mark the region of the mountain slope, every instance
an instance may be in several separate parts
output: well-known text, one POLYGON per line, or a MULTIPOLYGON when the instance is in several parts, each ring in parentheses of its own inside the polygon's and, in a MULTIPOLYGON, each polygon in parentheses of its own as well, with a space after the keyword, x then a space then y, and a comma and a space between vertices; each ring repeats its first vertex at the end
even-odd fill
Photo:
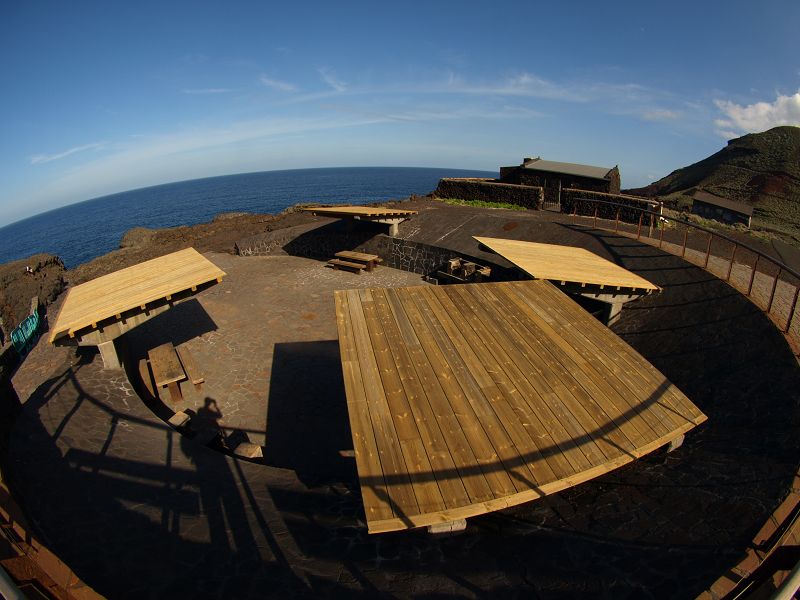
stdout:
POLYGON ((701 188, 720 196, 754 205, 754 225, 782 232, 796 237, 800 236, 800 127, 780 126, 762 133, 750 134, 729 141, 725 148, 703 160, 675 171, 648 186, 624 191, 633 195, 658 196, 683 203, 696 189, 701 188))

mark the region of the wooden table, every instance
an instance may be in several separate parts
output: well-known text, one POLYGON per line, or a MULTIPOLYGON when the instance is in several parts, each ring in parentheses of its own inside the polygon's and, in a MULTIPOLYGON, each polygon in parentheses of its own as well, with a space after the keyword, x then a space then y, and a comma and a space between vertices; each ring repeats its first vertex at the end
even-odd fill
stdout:
POLYGON ((678 439, 707 418, 674 385, 624 342, 547 281, 514 282, 337 291, 335 297, 341 357, 350 422, 368 529, 372 533, 447 523, 536 499, 598 476, 678 439))
POLYGON ((352 251, 340 251, 335 254, 336 257, 345 259, 346 260, 365 264, 368 272, 373 271, 375 266, 383 260, 380 257, 376 255, 352 251))
POLYGON ((177 402, 183 399, 180 389, 179 382, 188 379, 173 345, 168 342, 148 351, 148 356, 153 375, 154 383, 157 388, 168 388, 172 402, 177 402))

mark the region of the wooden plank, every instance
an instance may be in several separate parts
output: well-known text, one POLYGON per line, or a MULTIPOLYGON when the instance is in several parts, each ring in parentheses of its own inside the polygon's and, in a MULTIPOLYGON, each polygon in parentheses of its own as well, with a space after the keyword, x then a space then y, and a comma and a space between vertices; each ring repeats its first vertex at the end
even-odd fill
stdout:
POLYGON ((193 355, 185 345, 180 345, 175 348, 178 356, 189 381, 197 386, 205 382, 204 377, 193 355))
MULTIPOLYGON (((565 458, 579 470, 584 470, 603 460, 604 454, 592 437, 587 436, 585 427, 572 413, 570 406, 575 400, 548 363, 546 347, 534 340, 530 340, 522 334, 523 328, 519 322, 512 317, 496 310, 487 311, 487 317, 498 330, 503 330, 509 336, 522 357, 522 364, 526 366, 528 382, 538 395, 532 399, 531 408, 542 417, 548 427, 558 435, 557 443, 562 447, 565 458)), ((491 305, 497 301, 488 291, 491 284, 476 284, 482 286, 474 289, 474 293, 483 298, 487 305, 491 305)))
POLYGON ((471 503, 465 488, 459 476, 457 468, 428 400, 426 389, 421 382, 424 377, 415 371, 409 347, 402 339, 399 328, 383 289, 372 290, 373 300, 383 328, 390 351, 411 410, 419 431, 421 441, 429 462, 431 471, 438 485, 445 507, 452 508, 471 503))
POLYGON ((179 381, 186 378, 185 374, 174 348, 172 344, 168 342, 148 351, 148 356, 153 373, 155 384, 159 387, 163 387, 171 383, 179 381))
POLYGON ((552 324, 540 317, 533 308, 518 297, 517 288, 509 286, 486 288, 487 293, 493 294, 509 313, 514 315, 527 330, 530 336, 537 338, 548 347, 550 354, 562 367, 561 378, 591 417, 592 423, 586 422, 588 427, 594 427, 598 438, 608 442, 616 448, 617 452, 631 452, 646 439, 637 425, 629 420, 615 402, 622 402, 617 392, 602 383, 602 377, 593 378, 591 368, 587 361, 566 342, 552 324))
POLYGON ((140 310, 140 307, 201 285, 220 280, 226 274, 193 248, 183 250, 141 263, 95 279, 70 289, 51 332, 50 342, 65 334, 73 334, 79 330, 134 309, 140 310))
POLYGON ((545 426, 537 414, 529 405, 528 398, 539 398, 537 393, 530 385, 518 367, 518 357, 514 355, 515 345, 493 328, 488 327, 489 318, 472 293, 468 292, 465 286, 446 286, 447 294, 464 321, 474 333, 466 340, 471 344, 504 395, 505 403, 514 414, 495 408, 497 413, 515 437, 515 444, 528 461, 529 466, 539 484, 568 476, 576 471, 563 455, 552 435, 549 427, 545 426), (527 441, 518 430, 521 426, 528 435, 527 441), (541 465, 537 454, 544 460, 546 469, 541 465))
POLYGON ((491 486, 479 464, 473 449, 468 441, 448 399, 444 385, 448 383, 443 379, 444 372, 436 370, 418 336, 415 326, 420 326, 422 321, 413 304, 404 305, 401 298, 402 290, 386 289, 385 294, 405 347, 409 349, 409 355, 420 383, 425 391, 430 409, 421 404, 420 407, 429 422, 429 426, 433 429, 433 421, 439 427, 462 483, 471 502, 483 502, 494 498, 491 486))
MULTIPOLYGON (((642 419, 632 419, 647 437, 665 435, 680 425, 673 421, 671 415, 657 404, 650 410, 642 411, 640 399, 650 385, 643 382, 654 370, 650 364, 637 364, 634 369, 622 362, 618 353, 611 351, 608 333, 615 335, 575 303, 552 286, 543 286, 535 291, 530 286, 519 286, 520 296, 535 304, 534 310, 543 313, 548 311, 560 315, 562 319, 550 319, 554 328, 586 361, 589 367, 585 367, 597 384, 618 392, 615 402, 622 412, 640 415, 642 419), (572 326, 562 325, 566 317, 572 322, 572 326)), ((605 395, 612 397, 608 390, 605 395)))
MULTIPOLYGON (((468 395, 459 383, 470 378, 453 353, 446 345, 444 334, 424 299, 414 297, 419 288, 405 288, 398 292, 405 299, 404 306, 412 322, 416 322, 415 329, 428 358, 445 392, 444 401, 450 406, 449 410, 454 416, 463 432, 492 492, 493 496, 497 497, 514 493, 516 488, 511 478, 502 465, 496 449, 482 427, 474 426, 480 419, 479 414, 488 414, 487 409, 482 406, 484 398, 468 395), (439 345, 440 341, 445 345, 444 351, 439 345), (448 357, 453 360, 453 364, 448 363, 448 357)), ((452 423, 451 428, 457 427, 452 423)))
MULTIPOLYGON (((418 288, 420 296, 425 298, 439 322, 446 337, 441 340, 440 346, 446 347, 457 354, 467 372, 460 375, 459 380, 473 407, 481 425, 518 491, 529 489, 534 481, 549 481, 556 478, 528 434, 519 422, 491 373, 498 374, 500 368, 491 352, 478 353, 483 341, 475 337, 468 326, 459 327, 453 315, 459 315, 459 309, 450 300, 447 292, 452 286, 418 288)), ((453 358, 450 362, 458 362, 453 358)))
POLYGON ((350 322, 349 305, 346 293, 339 291, 334 293, 342 368, 348 407, 348 412, 365 513, 368 521, 379 521, 394 518, 394 512, 387 501, 388 493, 373 429, 370 421, 363 380, 361 376, 357 352, 350 322))
MULTIPOLYGON (((648 397, 655 395, 659 398, 653 405, 653 409, 666 422, 668 427, 678 428, 685 426, 688 422, 696 425, 706 421, 705 415, 652 365, 619 337, 598 321, 585 313, 579 313, 580 329, 592 336, 598 346, 613 354, 614 361, 619 364, 623 374, 633 381, 632 388, 639 390, 638 395, 648 397)), ((561 293, 551 286, 540 289, 541 293, 546 295, 551 301, 546 302, 547 306, 556 306, 555 300, 561 293)), ((522 288, 523 293, 530 294, 529 288, 522 288)))
POLYGON ((534 278, 565 282, 610 286, 657 291, 659 287, 626 269, 583 248, 505 239, 472 236, 480 243, 511 262, 534 278))
POLYGON ((384 477, 388 485, 389 500, 393 512, 399 516, 418 514, 419 510, 392 418, 387 405, 385 395, 359 296, 358 290, 347 290, 347 295, 350 320, 361 373, 363 381, 370 421, 374 432, 384 477))

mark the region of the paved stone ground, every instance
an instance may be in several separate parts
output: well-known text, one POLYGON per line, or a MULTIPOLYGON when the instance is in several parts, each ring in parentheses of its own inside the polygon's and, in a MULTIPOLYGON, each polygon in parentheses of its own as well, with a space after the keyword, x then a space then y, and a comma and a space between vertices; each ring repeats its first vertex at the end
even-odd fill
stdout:
MULTIPOLYGON (((359 274, 327 268, 323 262, 293 256, 241 257, 214 253, 206 255, 228 274, 221 283, 203 294, 155 318, 129 333, 125 344, 133 363, 145 356, 148 349, 167 341, 184 344, 190 349, 207 381, 198 393, 189 385, 182 385, 185 402, 171 404, 167 392, 161 395, 172 410, 190 410, 197 413, 213 399, 219 413, 216 420, 229 437, 262 446, 266 436, 283 436, 284 424, 280 407, 269 401, 275 397, 294 396, 296 404, 310 407, 328 395, 326 388, 333 377, 334 384, 341 386, 340 378, 333 375, 340 370, 333 292, 337 289, 426 285, 418 274, 379 267, 372 272, 359 274)), ((293 417, 300 420, 295 424, 302 428, 305 417, 301 411, 293 417)))
POLYGON ((329 291, 344 279, 366 285, 368 276, 326 271, 319 263, 287 262, 315 266, 261 279, 272 258, 211 257, 231 274, 222 284, 173 309, 171 319, 154 320, 127 342, 134 360, 149 345, 164 339, 190 344, 210 379, 195 409, 202 418, 255 435, 266 430, 264 465, 241 461, 202 446, 164 425, 164 405, 145 406, 123 373, 103 371, 95 354, 38 346, 13 381, 24 407, 12 436, 9 463, 12 488, 45 541, 90 585, 110 597, 244 598, 249 597, 573 597, 693 597, 738 561, 749 541, 784 496, 797 468, 800 378, 794 356, 775 326, 747 299, 705 271, 635 240, 546 219, 499 218, 493 213, 468 225, 477 233, 583 245, 655 281, 665 292, 629 305, 614 329, 672 380, 709 416, 709 421, 689 434, 683 447, 669 455, 656 453, 600 478, 540 501, 473 519, 465 533, 445 539, 416 531, 370 536, 365 533, 354 461, 338 454, 350 444, 329 291), (244 405, 249 397, 267 399, 255 411, 244 405))

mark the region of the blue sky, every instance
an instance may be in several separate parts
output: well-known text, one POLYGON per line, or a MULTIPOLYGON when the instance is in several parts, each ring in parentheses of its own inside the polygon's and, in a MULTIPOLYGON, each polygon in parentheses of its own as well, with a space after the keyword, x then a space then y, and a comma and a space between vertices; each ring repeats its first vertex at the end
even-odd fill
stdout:
POLYGON ((720 149, 730 137, 780 124, 800 124, 800 54, 797 42, 800 1, 616 2, 364 2, 57 2, 8 0, 0 4, 0 225, 58 206, 132 188, 199 177, 274 169, 335 166, 426 166, 494 170, 528 156, 608 166, 619 164, 624 187, 643 185, 720 149))

